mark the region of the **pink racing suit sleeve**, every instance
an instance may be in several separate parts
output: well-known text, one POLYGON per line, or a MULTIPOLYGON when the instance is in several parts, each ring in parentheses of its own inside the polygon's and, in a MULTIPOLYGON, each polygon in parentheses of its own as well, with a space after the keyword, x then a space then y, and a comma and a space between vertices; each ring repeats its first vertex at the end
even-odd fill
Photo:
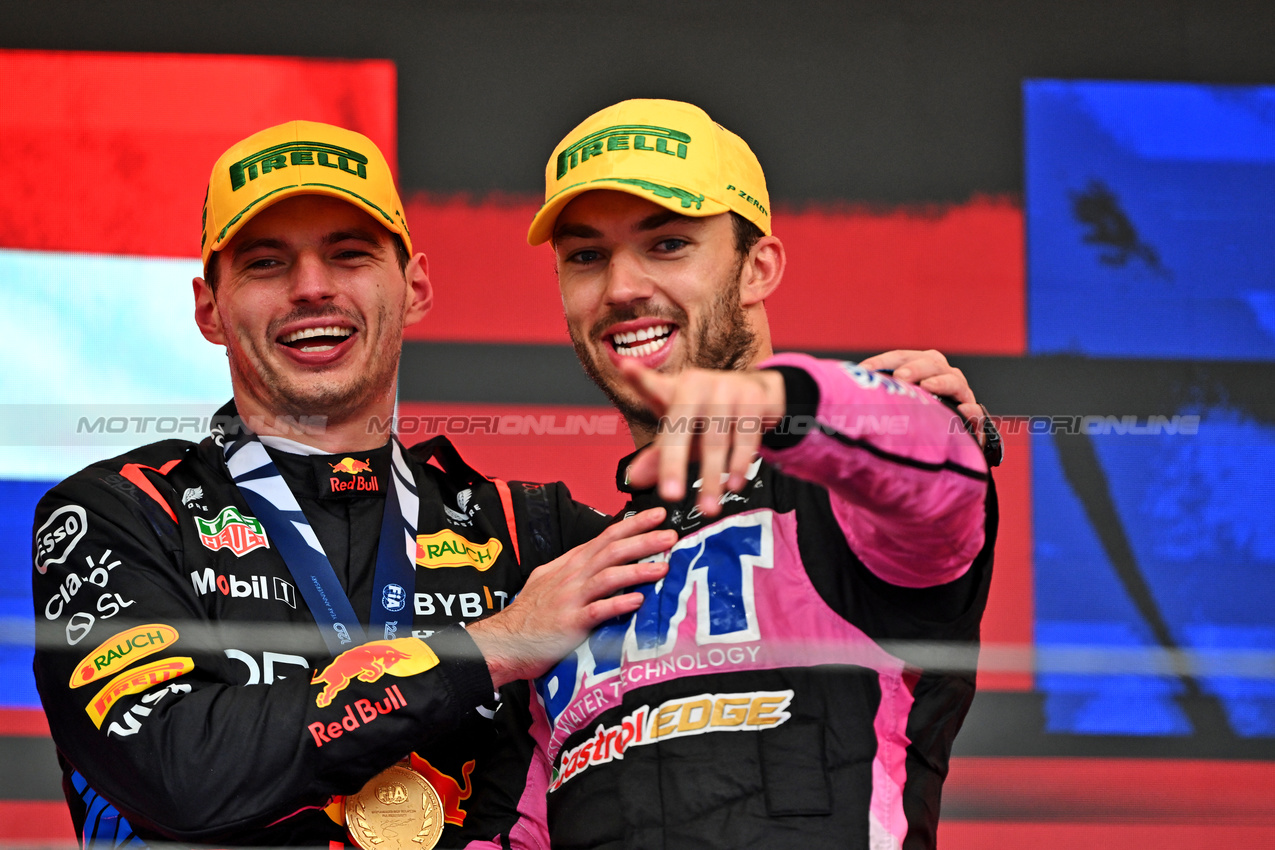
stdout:
POLYGON ((794 416, 793 399, 789 399, 789 427, 795 435, 807 431, 795 445, 780 449, 763 447, 762 456, 785 473, 829 488, 833 511, 851 549, 876 576, 895 585, 916 588, 947 584, 963 575, 983 545, 988 467, 978 446, 956 413, 923 389, 846 362, 823 360, 800 354, 780 354, 760 364, 758 368, 795 367, 807 373, 819 388, 813 423, 809 417, 794 416))

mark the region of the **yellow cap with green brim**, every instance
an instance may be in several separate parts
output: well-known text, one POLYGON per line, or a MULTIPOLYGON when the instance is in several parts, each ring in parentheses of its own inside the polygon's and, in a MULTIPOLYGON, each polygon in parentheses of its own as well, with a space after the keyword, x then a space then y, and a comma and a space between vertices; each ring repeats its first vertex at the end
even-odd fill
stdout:
POLYGON ((412 249, 411 239, 389 165, 376 145, 362 134, 328 124, 296 120, 263 130, 230 147, 217 161, 210 176, 203 213, 202 258, 206 267, 213 252, 223 249, 253 216, 287 197, 303 194, 325 195, 344 200, 360 208, 388 230, 401 237, 410 256, 412 249))
POLYGON ((558 216, 571 199, 591 190, 611 190, 629 193, 684 215, 700 217, 734 211, 753 223, 766 235, 771 235, 770 205, 764 174, 755 155, 741 138, 713 121, 704 110, 688 103, 655 99, 630 99, 597 112, 574 129, 556 147, 546 167, 545 203, 532 220, 526 241, 535 246, 551 239, 558 216))

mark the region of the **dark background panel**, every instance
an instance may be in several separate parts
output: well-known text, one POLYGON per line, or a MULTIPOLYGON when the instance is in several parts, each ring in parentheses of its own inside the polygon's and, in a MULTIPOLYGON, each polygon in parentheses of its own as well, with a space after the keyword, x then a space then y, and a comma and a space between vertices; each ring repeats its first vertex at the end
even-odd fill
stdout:
MULTIPOLYGON (((394 2, 98 2, 7 2, 0 48, 263 54, 393 59, 399 69, 399 156, 406 189, 445 192, 537 194, 546 154, 566 130, 594 110, 624 96, 666 96, 693 100, 752 143, 766 168, 778 202, 855 200, 884 203, 963 201, 975 193, 1019 193, 1022 183, 1020 83, 1027 77, 1177 79, 1226 84, 1275 81, 1275 6, 1267 2, 1184 0, 1048 0, 954 3, 944 0, 773 3, 762 0, 620 3, 565 0, 394 2)), ((219 91, 213 81, 209 96, 251 98, 252 91, 219 91)))

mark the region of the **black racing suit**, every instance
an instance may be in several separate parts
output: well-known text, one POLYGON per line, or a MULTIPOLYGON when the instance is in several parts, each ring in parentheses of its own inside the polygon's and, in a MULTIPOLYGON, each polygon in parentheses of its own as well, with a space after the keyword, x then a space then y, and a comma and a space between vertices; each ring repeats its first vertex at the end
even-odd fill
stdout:
MULTIPOLYGON (((766 363, 784 372, 790 418, 787 433, 770 433, 742 491, 722 497, 722 514, 711 521, 698 511, 694 486, 666 520, 682 539, 661 557, 670 563, 665 579, 639 588, 647 598, 638 611, 598 628, 587 642, 538 682, 544 746, 552 770, 547 805, 553 847, 658 850, 681 848, 933 848, 941 793, 952 743, 975 693, 972 666, 952 672, 929 670, 911 642, 954 642, 972 665, 990 581, 997 505, 984 457, 955 414, 924 391, 849 365, 786 354, 766 363)), ((630 491, 629 513, 661 503, 653 491, 630 491)))
MULTIPOLYGON (((607 518, 572 501, 564 486, 496 482, 477 474, 441 436, 414 448, 405 458, 419 496, 415 582, 402 601, 406 621, 333 658, 287 566, 229 474, 220 439, 159 442, 91 466, 53 488, 36 509, 33 588, 37 627, 36 679, 64 774, 64 789, 82 842, 139 843, 149 840, 231 844, 324 846, 347 839, 332 798, 357 792, 371 776, 406 756, 432 778, 443 799, 447 825, 440 846, 541 846, 543 802, 523 798, 532 748, 527 685, 508 686, 497 704, 484 660, 460 624, 497 612, 521 589, 530 568, 562 552, 564 540, 588 540, 606 526, 607 518)), ((367 616, 391 451, 389 445, 373 452, 312 456, 268 449, 318 537, 360 619, 367 616)), ((239 423, 230 404, 217 415, 231 433, 239 423)))

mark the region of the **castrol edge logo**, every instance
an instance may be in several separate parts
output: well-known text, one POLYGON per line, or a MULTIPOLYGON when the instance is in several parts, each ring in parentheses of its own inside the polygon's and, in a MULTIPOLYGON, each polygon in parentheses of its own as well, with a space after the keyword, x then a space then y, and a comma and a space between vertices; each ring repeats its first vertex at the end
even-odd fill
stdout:
POLYGON ((149 624, 136 627, 117 634, 102 643, 80 662, 70 679, 69 688, 77 688, 113 674, 139 660, 157 652, 177 641, 179 634, 175 628, 161 624, 149 624))
POLYGON ((593 736, 574 748, 564 751, 552 775, 548 791, 554 792, 567 781, 593 766, 623 759, 628 748, 672 739, 714 732, 759 731, 782 724, 792 717, 788 711, 795 692, 790 690, 713 694, 703 694, 669 700, 654 708, 644 705, 623 718, 619 724, 609 727, 598 725, 593 736))

